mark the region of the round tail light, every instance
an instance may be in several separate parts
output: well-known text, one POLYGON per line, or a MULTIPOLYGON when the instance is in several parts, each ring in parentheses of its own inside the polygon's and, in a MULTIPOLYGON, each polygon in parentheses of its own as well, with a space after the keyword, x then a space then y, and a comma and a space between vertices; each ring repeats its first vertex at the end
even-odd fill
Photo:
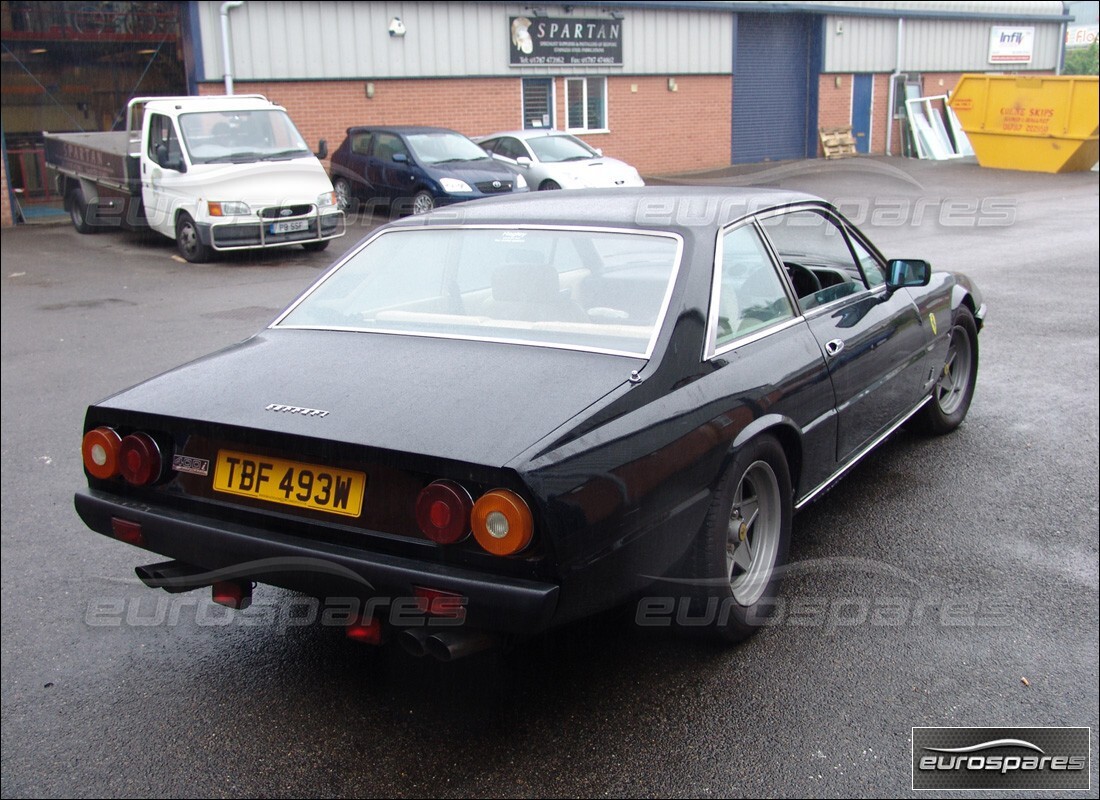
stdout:
POLYGON ((450 481, 439 480, 430 484, 422 490, 417 497, 415 511, 417 522, 422 532, 431 540, 439 544, 453 544, 465 538, 470 531, 470 518, 473 505, 470 495, 461 485, 450 481))
POLYGON ((476 540, 483 549, 495 555, 506 556, 521 552, 530 542, 533 536, 533 520, 531 512, 524 500, 517 493, 504 489, 495 489, 482 496, 474 505, 471 517, 471 525, 476 540))
POLYGON ((143 433, 135 433, 122 438, 119 450, 119 469, 123 477, 132 485, 141 486, 151 484, 160 477, 162 463, 160 451, 155 441, 149 436, 143 433))
POLYGON ((121 441, 119 434, 109 427, 99 427, 86 433, 83 438, 82 445, 82 453, 84 465, 89 474, 98 479, 105 480, 115 477, 119 474, 119 452, 121 441))

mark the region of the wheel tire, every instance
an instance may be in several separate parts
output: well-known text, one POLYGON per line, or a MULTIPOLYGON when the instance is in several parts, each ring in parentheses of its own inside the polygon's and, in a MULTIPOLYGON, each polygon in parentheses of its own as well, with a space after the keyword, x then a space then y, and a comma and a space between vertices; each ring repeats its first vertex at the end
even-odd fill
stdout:
POLYGON ((551 180, 547 180, 542 182, 539 186, 539 191, 561 190, 561 186, 555 181, 551 180))
POLYGON ((342 211, 347 212, 351 205, 353 197, 351 186, 347 180, 343 178, 338 178, 333 182, 333 186, 337 199, 338 208, 342 211))
POLYGON ((190 215, 182 213, 177 220, 175 231, 177 248, 181 256, 191 263, 205 263, 211 259, 213 251, 211 247, 202 243, 197 226, 190 215))
POLYGON ((412 199, 411 210, 412 215, 418 215, 427 213, 433 210, 435 206, 435 201, 432 195, 426 190, 419 190, 412 199))
POLYGON ((785 453, 777 440, 769 435, 761 435, 749 441, 737 451, 721 478, 710 509, 690 555, 694 588, 688 618, 676 620, 683 630, 703 632, 722 641, 735 642, 746 639, 766 623, 775 606, 774 599, 781 581, 781 568, 787 563, 793 514, 791 480, 785 453))
POLYGON ((316 241, 306 242, 302 244, 303 249, 309 252, 322 252, 328 247, 330 240, 322 240, 320 241, 316 241))
POLYGON ((97 232, 98 228, 90 223, 88 217, 88 207, 81 188, 78 186, 71 189, 67 197, 67 205, 72 223, 77 232, 83 234, 91 234, 97 232))
POLYGON ((976 382, 978 363, 978 350, 977 327, 971 312, 966 306, 960 306, 955 315, 950 334, 948 351, 940 378, 932 389, 931 398, 914 419, 917 430, 934 435, 942 435, 952 431, 960 425, 966 416, 972 400, 976 382))

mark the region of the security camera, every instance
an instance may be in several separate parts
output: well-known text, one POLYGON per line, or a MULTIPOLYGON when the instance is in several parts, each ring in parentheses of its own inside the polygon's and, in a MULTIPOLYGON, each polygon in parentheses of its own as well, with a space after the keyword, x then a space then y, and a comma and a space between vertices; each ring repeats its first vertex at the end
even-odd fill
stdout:
POLYGON ((406 33, 406 26, 399 17, 394 17, 391 21, 388 29, 390 37, 403 37, 406 33))

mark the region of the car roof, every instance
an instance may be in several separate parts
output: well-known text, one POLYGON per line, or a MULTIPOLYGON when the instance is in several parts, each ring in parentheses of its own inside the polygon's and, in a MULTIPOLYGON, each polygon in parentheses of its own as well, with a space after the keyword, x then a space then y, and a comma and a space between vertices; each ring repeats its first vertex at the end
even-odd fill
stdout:
POLYGON ((364 126, 352 126, 347 129, 347 134, 370 132, 386 132, 401 135, 433 133, 448 133, 466 136, 455 130, 440 127, 422 126, 366 125, 364 126))
POLYGON ((523 130, 503 131, 477 137, 479 141, 504 137, 513 137, 523 139, 529 139, 540 138, 550 136, 567 136, 575 138, 573 134, 557 129, 527 129, 523 130))
POLYGON ((799 204, 829 205, 825 200, 807 193, 775 189, 690 186, 648 186, 637 188, 589 189, 564 192, 538 192, 481 199, 441 209, 425 215, 408 217, 392 223, 393 227, 439 226, 448 224, 559 225, 691 231, 715 230, 757 212, 799 204))

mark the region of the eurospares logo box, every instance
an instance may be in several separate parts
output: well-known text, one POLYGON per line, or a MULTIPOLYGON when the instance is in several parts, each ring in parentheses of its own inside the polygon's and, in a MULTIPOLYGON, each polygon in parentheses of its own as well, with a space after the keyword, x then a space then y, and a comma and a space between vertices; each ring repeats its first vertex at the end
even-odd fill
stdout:
POLYGON ((918 790, 971 789, 1003 790, 1090 790, 1090 728, 913 728, 913 788, 918 790))

